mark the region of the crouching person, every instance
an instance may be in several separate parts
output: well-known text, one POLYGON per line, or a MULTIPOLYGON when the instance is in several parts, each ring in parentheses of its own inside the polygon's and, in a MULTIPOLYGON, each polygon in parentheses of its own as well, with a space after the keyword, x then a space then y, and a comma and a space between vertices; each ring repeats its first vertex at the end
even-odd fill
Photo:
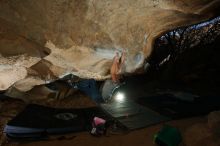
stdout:
POLYGON ((103 99, 100 92, 96 82, 94 79, 81 79, 76 76, 72 75, 71 76, 67 81, 70 86, 75 89, 77 89, 83 92, 88 96, 92 98, 91 99, 97 103, 99 103, 103 102, 103 99))

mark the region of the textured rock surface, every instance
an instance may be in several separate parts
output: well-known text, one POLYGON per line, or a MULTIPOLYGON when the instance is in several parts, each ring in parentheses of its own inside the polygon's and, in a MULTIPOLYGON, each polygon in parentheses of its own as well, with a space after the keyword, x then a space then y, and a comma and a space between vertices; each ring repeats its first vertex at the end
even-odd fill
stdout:
POLYGON ((215 137, 215 136, 210 130, 207 125, 208 124, 202 123, 198 123, 200 124, 195 124, 192 126, 186 129, 186 131, 183 136, 184 138, 184 142, 186 146, 219 146, 220 143, 219 138, 220 137, 215 137))
POLYGON ((183 135, 185 145, 188 146, 219 146, 220 144, 219 124, 220 116, 220 111, 213 111, 207 115, 207 119, 202 122, 194 124, 186 129, 186 130, 183 135))
POLYGON ((0 90, 5 90, 14 85, 18 90, 25 91, 30 90, 33 86, 47 83, 63 76, 68 73, 73 73, 83 78, 94 78, 98 80, 102 80, 109 77, 109 70, 115 51, 125 49, 127 56, 123 69, 123 73, 132 73, 143 65, 145 59, 150 55, 152 48, 152 44, 155 38, 162 33, 169 30, 183 25, 187 25, 208 19, 217 14, 220 4, 220 0, 214 0, 210 1, 204 0, 183 0, 179 1, 171 0, 97 0, 0 0, 0 74, 0 90))
POLYGON ((212 132, 213 133, 217 136, 220 137, 220 111, 215 111, 211 112, 208 116, 208 126, 212 132))

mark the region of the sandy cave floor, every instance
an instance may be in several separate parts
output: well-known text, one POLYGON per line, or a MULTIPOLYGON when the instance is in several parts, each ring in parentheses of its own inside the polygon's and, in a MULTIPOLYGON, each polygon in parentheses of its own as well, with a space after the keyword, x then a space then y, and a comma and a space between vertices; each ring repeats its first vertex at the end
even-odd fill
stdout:
MULTIPOLYGON (((167 122, 148 127, 143 129, 132 131, 128 133, 114 134, 110 134, 106 136, 99 137, 95 137, 89 134, 89 132, 85 132, 69 134, 61 136, 57 136, 48 140, 43 141, 27 142, 17 142, 11 141, 7 139, 3 132, 4 125, 13 117, 20 111, 25 107, 26 103, 19 100, 11 99, 7 99, 0 102, 0 127, 1 131, 0 136, 0 146, 50 146, 48 145, 58 146, 62 145, 63 146, 80 145, 84 146, 85 145, 93 145, 97 146, 101 145, 110 146, 115 145, 122 146, 126 145, 127 146, 154 146, 153 139, 154 134, 159 131, 163 124, 169 124, 177 128, 181 131, 183 137, 183 141, 180 146, 185 146, 190 144, 186 143, 191 143, 190 145, 199 145, 198 141, 200 135, 201 139, 205 139, 201 135, 200 128, 206 126, 207 120, 206 116, 201 117, 197 117, 167 122), (194 126, 194 130, 189 130, 194 126)), ((95 104, 87 97, 79 93, 77 93, 71 97, 61 100, 54 100, 48 99, 35 102, 34 103, 56 107, 64 107, 68 108, 73 107, 77 108, 95 106, 95 104)), ((201 142, 204 143, 210 143, 210 138, 201 142)))

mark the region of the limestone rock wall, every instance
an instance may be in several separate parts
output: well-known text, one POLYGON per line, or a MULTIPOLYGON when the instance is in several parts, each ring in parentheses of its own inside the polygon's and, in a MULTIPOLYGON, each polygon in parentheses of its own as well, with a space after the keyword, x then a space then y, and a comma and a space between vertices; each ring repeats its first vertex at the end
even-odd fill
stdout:
POLYGON ((69 73, 73 73, 83 78, 94 78, 98 80, 103 80, 109 77, 109 70, 112 59, 116 51, 126 50, 126 60, 123 69, 123 73, 132 73, 143 66, 144 60, 152 53, 152 46, 154 39, 162 33, 180 26, 191 24, 208 19, 218 14, 218 10, 220 6, 220 0, 134 0, 38 0, 0 0, 0 90, 5 90, 12 86, 22 91, 30 90, 33 86, 53 81, 69 73))

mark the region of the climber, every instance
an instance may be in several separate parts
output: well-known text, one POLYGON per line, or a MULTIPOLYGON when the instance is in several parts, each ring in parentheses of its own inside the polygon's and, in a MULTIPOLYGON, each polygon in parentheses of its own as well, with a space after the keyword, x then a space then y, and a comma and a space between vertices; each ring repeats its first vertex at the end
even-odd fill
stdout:
POLYGON ((125 51, 124 49, 120 58, 120 56, 118 52, 117 51, 113 59, 112 65, 110 69, 111 79, 106 80, 103 85, 101 89, 101 91, 102 97, 105 102, 107 102, 111 101, 111 99, 113 95, 117 88, 118 89, 121 85, 125 84, 121 82, 121 78, 122 68, 125 61, 125 51))
POLYGON ((119 57, 119 53, 117 51, 115 57, 113 58, 113 62, 110 70, 111 76, 112 81, 115 83, 120 83, 120 80, 121 76, 120 76, 122 65, 124 64, 125 58, 125 51, 123 50, 121 57, 119 57))

